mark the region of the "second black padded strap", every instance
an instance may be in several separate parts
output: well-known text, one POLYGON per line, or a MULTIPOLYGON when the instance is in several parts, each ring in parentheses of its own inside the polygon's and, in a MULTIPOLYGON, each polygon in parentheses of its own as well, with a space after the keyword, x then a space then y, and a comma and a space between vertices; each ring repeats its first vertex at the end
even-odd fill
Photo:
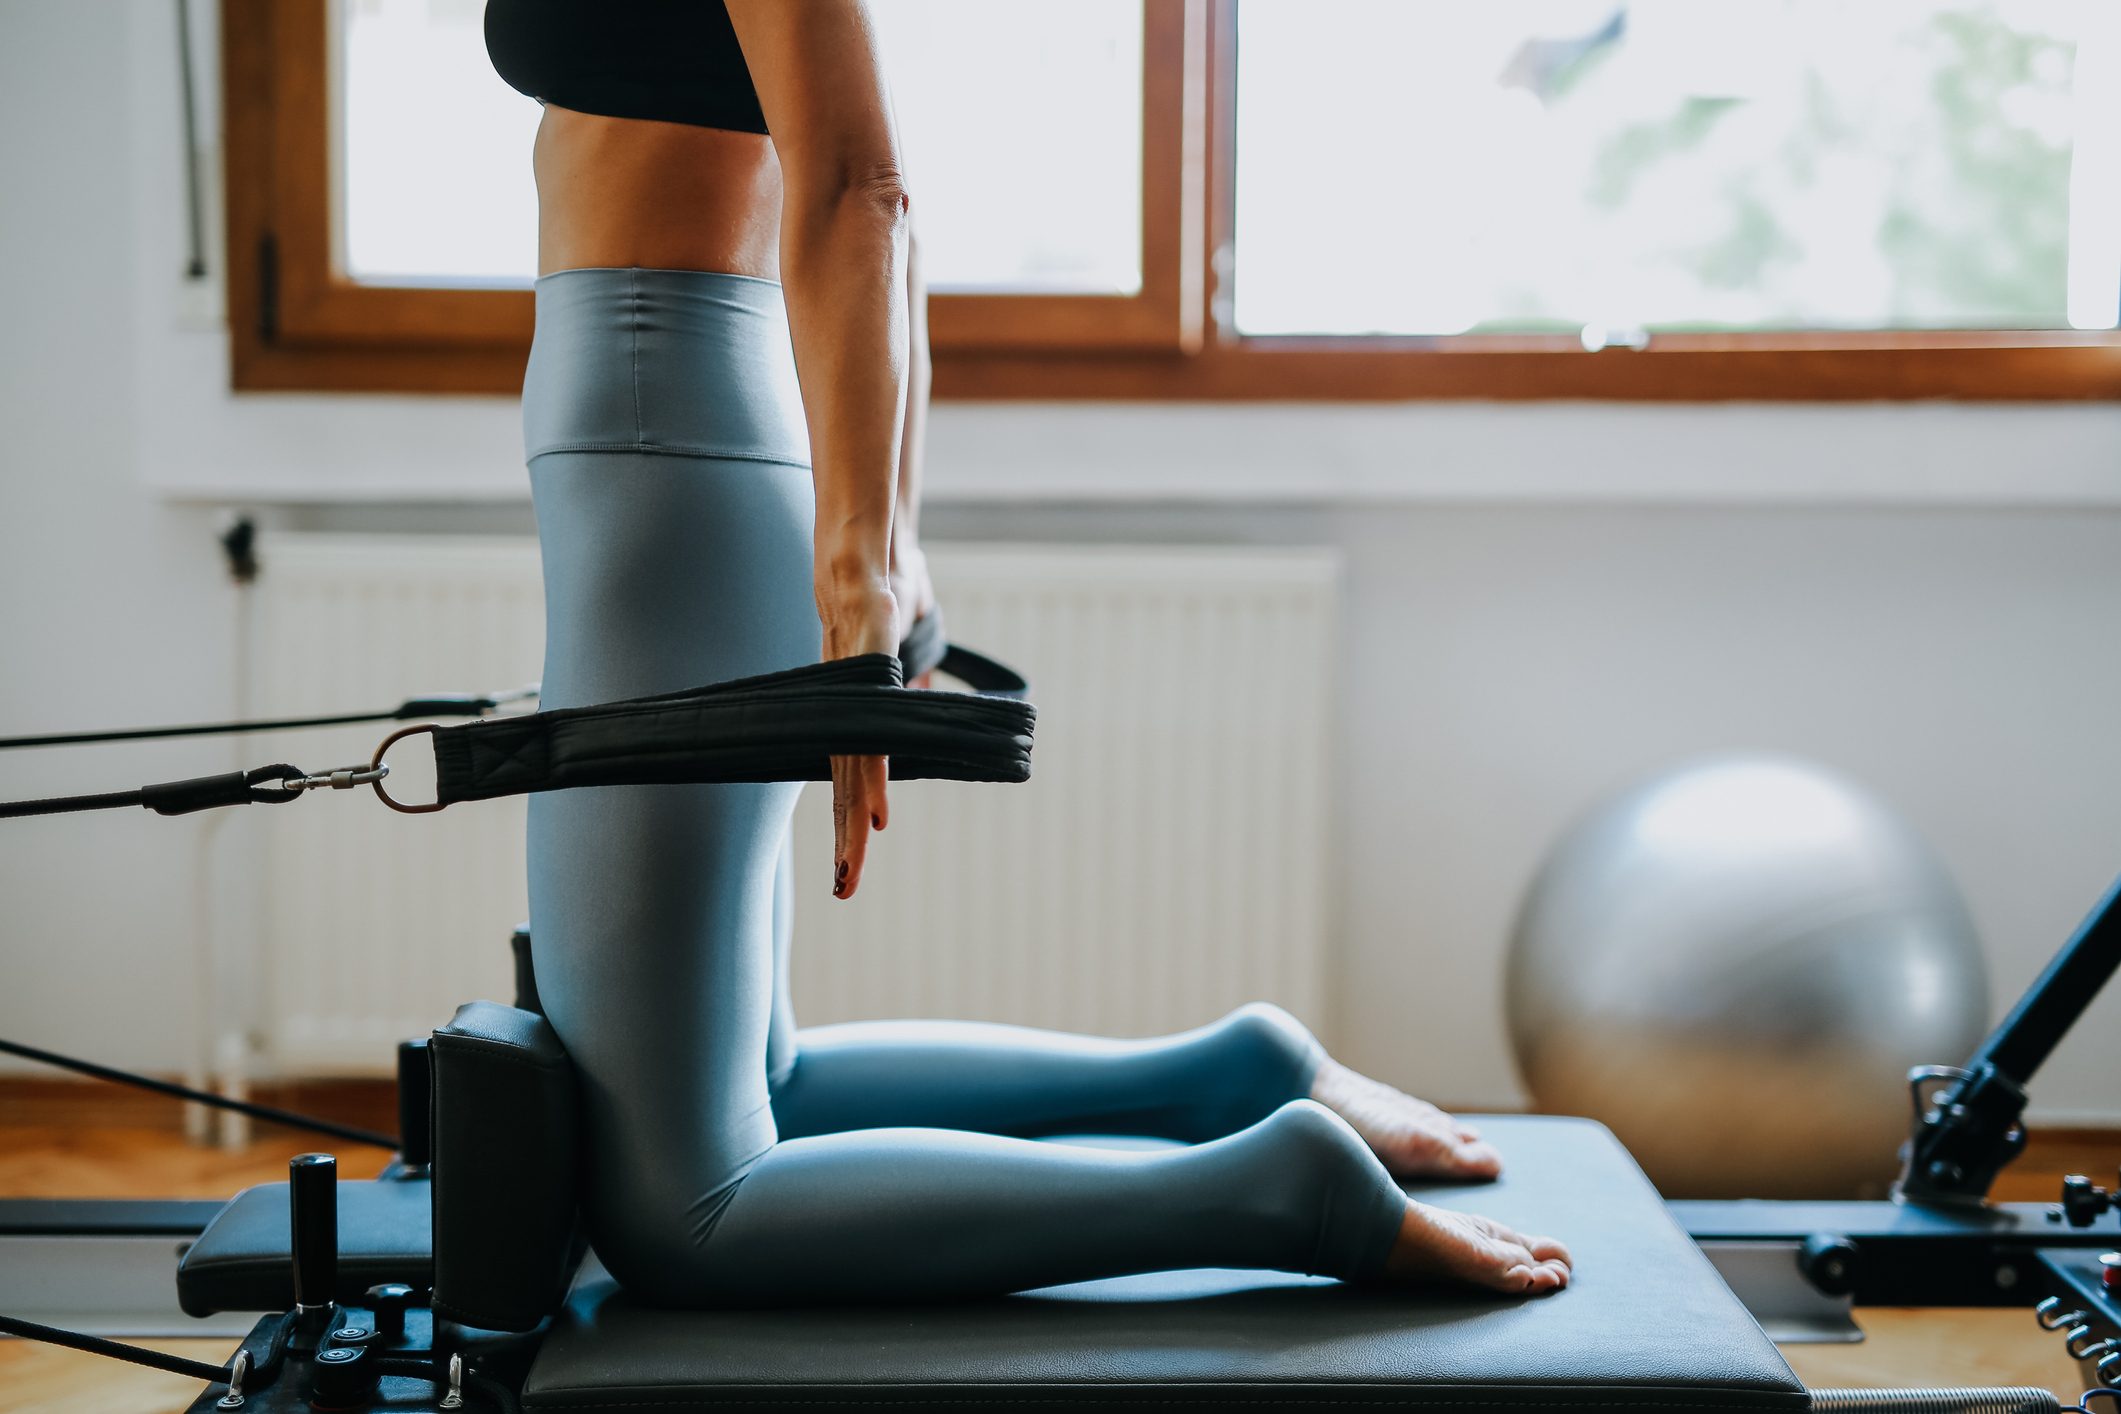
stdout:
POLYGON ((1024 676, 1001 662, 948 641, 939 604, 914 623, 899 646, 898 654, 907 679, 917 679, 932 670, 956 679, 981 694, 1018 698, 1028 697, 1030 688, 1024 676))

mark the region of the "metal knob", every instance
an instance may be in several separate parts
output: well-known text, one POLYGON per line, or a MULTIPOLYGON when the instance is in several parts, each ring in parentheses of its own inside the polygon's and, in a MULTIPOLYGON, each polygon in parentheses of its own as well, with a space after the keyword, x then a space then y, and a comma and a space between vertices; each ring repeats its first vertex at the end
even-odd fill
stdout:
POLYGON ((415 1289, 403 1283, 386 1283, 370 1287, 365 1294, 366 1303, 374 1312, 374 1329, 379 1340, 394 1340, 402 1337, 405 1326, 407 1309, 415 1303, 415 1289))
POLYGON ((312 1408, 318 1410, 364 1410, 371 1407, 377 1390, 379 1375, 369 1350, 363 1346, 334 1346, 317 1351, 313 1358, 311 1376, 312 1408))
POLYGON ((2090 1227, 2112 1204, 2112 1195, 2082 1174, 2072 1174, 2064 1178, 2060 1205, 2065 1218, 2071 1227, 2090 1227))
POLYGON ((1855 1244, 1845 1237, 1829 1233, 1815 1233, 1805 1239, 1798 1253, 1798 1268, 1815 1289, 1829 1296, 1846 1295, 1854 1291, 1859 1253, 1855 1244))

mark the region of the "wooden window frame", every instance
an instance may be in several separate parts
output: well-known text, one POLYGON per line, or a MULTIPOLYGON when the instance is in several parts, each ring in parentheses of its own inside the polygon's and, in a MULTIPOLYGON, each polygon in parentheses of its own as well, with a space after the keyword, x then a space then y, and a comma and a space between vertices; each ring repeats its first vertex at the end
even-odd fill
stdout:
MULTIPOLYGON (((329 6, 325 0, 225 0, 222 9, 227 162, 228 298, 235 388, 511 393, 519 390, 532 331, 533 298, 527 289, 393 287, 355 282, 344 275, 334 237, 329 6)), ((1198 349, 1202 336, 1207 0, 1144 0, 1141 287, 1131 295, 937 293, 929 301, 930 341, 940 361, 1006 352, 1160 354, 1198 349)))
MULTIPOLYGON (((1569 336, 1458 336, 1446 338, 1238 337, 1222 326, 1212 272, 1228 269, 1234 210, 1235 0, 1145 0, 1142 288, 1132 296, 936 293, 929 308, 937 397, 966 399, 1271 400, 1563 399, 1829 401, 1932 398, 2039 401, 2121 399, 2121 333, 2064 331, 1819 332, 1657 335, 1646 348, 1586 352, 1569 336)), ((232 378, 237 389, 514 393, 519 390, 533 321, 528 290, 397 288, 355 284, 337 270, 330 208, 328 7, 324 0, 223 0, 222 26, 232 378)))

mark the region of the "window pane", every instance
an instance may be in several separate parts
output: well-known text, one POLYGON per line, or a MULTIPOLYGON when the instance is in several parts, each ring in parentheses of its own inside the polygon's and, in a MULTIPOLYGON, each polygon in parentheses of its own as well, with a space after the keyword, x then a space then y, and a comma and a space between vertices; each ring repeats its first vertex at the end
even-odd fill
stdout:
MULTIPOLYGON (((875 0, 876 15, 904 146, 928 278, 936 288, 1129 294, 1140 289, 1143 0, 1072 0, 1062 18, 1043 0, 875 0)), ((528 153, 540 110, 494 75, 483 50, 483 0, 337 0, 338 166, 343 267, 353 279, 386 284, 524 284, 535 274, 536 221, 528 153)))
POLYGON ((1488 6, 1401 0, 1240 0, 1234 318, 1247 334, 1584 331, 1587 342, 1654 329, 2115 327, 2121 308, 2121 8, 2106 0, 1529 0, 1488 6))
POLYGON ((930 283, 966 289, 1133 293, 1140 288, 1143 8, 1137 0, 888 0, 873 1, 930 283))

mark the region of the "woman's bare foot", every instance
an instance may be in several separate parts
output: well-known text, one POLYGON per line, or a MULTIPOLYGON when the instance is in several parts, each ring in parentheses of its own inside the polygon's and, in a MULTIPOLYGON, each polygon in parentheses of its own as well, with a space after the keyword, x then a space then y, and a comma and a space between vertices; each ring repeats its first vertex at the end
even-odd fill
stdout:
POLYGON ((1500 1153, 1479 1138, 1479 1132, 1435 1106, 1354 1071, 1329 1058, 1322 1063, 1313 1082, 1310 1097, 1339 1114, 1363 1138, 1395 1177, 1417 1179, 1476 1180, 1495 1178, 1501 1171, 1500 1153))
POLYGON ((1407 1283, 1460 1283, 1512 1294, 1539 1295, 1560 1291, 1570 1283, 1571 1259, 1565 1246, 1552 1238, 1522 1235, 1494 1220, 1435 1207, 1412 1200, 1386 1265, 1387 1278, 1407 1283))

